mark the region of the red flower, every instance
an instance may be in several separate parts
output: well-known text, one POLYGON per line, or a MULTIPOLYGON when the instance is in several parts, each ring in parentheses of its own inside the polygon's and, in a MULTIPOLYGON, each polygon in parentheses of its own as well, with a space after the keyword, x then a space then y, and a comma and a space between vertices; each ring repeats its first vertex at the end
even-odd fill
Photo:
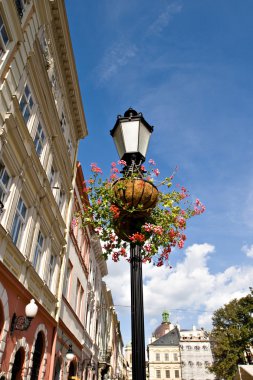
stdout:
POLYGON ((110 208, 110 210, 113 214, 113 218, 117 219, 120 215, 120 211, 118 207, 115 205, 111 205, 110 208))
POLYGON ((143 243, 146 239, 144 235, 141 233, 137 232, 135 233, 130 237, 128 238, 134 243, 143 243))

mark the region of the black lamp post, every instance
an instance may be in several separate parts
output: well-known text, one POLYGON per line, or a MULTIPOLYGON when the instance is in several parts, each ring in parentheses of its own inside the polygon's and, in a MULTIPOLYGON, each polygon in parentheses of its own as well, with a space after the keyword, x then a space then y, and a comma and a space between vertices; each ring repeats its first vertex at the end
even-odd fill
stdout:
MULTIPOLYGON (((124 170, 125 175, 130 172, 135 172, 142 176, 141 166, 145 159, 150 137, 153 129, 145 120, 142 115, 131 108, 129 108, 123 116, 118 116, 115 126, 110 132, 114 140, 120 159, 126 161, 127 164, 124 170)), ((133 380, 146 380, 145 352, 144 314, 143 307, 143 292, 142 269, 142 262, 141 247, 131 242, 130 247, 131 288, 131 319, 132 341, 132 376, 133 380)))

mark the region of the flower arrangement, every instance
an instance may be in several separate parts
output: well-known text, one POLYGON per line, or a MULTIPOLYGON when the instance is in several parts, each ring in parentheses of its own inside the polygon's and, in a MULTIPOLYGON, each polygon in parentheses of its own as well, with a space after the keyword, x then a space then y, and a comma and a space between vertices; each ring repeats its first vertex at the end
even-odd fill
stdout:
POLYGON ((129 259, 129 244, 139 244, 142 248, 142 262, 152 262, 157 266, 169 263, 169 255, 174 247, 183 248, 186 237, 185 232, 187 219, 204 212, 205 207, 198 198, 193 204, 189 199, 189 194, 185 187, 178 186, 172 191, 172 183, 175 173, 161 181, 155 186, 160 172, 156 167, 154 160, 148 160, 148 169, 142 165, 136 170, 129 170, 125 161, 121 160, 117 163, 113 162, 111 166, 110 178, 102 179, 102 171, 95 163, 91 164, 92 175, 84 184, 84 191, 90 200, 84 204, 84 213, 77 215, 81 218, 83 226, 91 226, 101 240, 105 259, 111 254, 113 261, 117 262, 122 257, 129 259), (137 201, 133 199, 132 191, 137 193, 137 201), (145 199, 146 190, 149 192, 145 199), (123 177, 119 175, 123 172, 123 177), (158 187, 162 188, 158 192, 158 187))

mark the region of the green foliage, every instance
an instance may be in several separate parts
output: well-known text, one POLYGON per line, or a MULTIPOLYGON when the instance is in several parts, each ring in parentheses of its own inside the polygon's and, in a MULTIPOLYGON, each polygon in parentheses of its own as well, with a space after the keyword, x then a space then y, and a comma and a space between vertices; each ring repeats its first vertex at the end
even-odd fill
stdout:
POLYGON ((213 316, 213 329, 210 338, 212 342, 214 358, 214 363, 210 369, 219 379, 232 380, 237 370, 238 364, 248 364, 247 353, 249 353, 252 345, 253 337, 253 291, 250 287, 250 293, 246 296, 240 299, 235 299, 216 311, 213 316))

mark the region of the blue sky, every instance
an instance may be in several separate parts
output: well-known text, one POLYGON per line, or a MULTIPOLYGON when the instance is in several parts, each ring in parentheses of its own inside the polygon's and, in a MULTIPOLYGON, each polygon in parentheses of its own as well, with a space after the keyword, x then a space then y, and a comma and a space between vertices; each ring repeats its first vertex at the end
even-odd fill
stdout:
MULTIPOLYGON (((240 2, 233 0, 187 0, 183 1, 157 0, 101 0, 97 2, 90 0, 66 0, 70 29, 89 135, 80 145, 79 156, 86 178, 89 174, 89 163, 96 162, 105 172, 112 162, 118 159, 109 131, 114 125, 117 116, 131 106, 143 114, 146 120, 155 127, 149 147, 148 156, 157 162, 162 177, 170 175, 175 167, 180 166, 175 181, 187 187, 194 198, 198 196, 206 206, 206 213, 189 222, 186 249, 173 253, 171 258, 173 269, 146 267, 144 273, 145 328, 147 339, 161 319, 163 309, 171 310, 171 321, 187 329, 193 324, 210 328, 210 316, 215 309, 232 298, 244 295, 252 285, 253 269, 253 55, 253 25, 252 20, 253 4, 251 0, 240 2)), ((109 275, 107 281, 111 287, 115 304, 122 305, 117 308, 125 344, 130 340, 130 317, 129 310, 130 300, 128 263, 109 264, 109 275)))

